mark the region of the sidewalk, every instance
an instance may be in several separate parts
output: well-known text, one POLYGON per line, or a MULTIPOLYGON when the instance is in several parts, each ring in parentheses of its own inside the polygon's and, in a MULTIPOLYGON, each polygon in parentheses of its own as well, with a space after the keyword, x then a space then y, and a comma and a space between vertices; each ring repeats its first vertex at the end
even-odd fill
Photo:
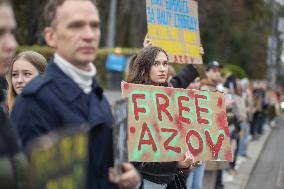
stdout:
POLYGON ((248 155, 250 158, 240 164, 238 171, 239 175, 234 177, 234 180, 230 182, 224 183, 225 185, 225 189, 245 189, 247 185, 251 175, 255 167, 259 157, 266 144, 267 140, 268 140, 273 128, 269 127, 267 127, 262 136, 260 136, 258 140, 252 141, 250 141, 248 148, 248 155))

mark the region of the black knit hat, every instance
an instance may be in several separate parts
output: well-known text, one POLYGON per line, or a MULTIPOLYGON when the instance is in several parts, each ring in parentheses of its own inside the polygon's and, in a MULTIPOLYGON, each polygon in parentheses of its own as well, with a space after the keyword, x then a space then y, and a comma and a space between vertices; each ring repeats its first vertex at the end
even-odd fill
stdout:
POLYGON ((209 69, 219 68, 223 68, 223 66, 218 63, 220 62, 216 61, 212 61, 208 63, 206 67, 206 71, 211 70, 209 69))

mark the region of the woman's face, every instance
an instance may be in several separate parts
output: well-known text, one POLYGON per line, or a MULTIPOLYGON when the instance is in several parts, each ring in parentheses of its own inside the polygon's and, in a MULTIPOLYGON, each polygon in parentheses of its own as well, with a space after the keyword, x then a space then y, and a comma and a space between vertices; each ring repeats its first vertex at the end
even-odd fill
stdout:
POLYGON ((156 57, 155 60, 150 69, 150 78, 152 82, 160 84, 163 83, 165 83, 167 78, 168 72, 168 60, 166 54, 162 52, 159 52, 156 57))
POLYGON ((13 88, 17 95, 19 95, 22 91, 26 84, 36 76, 39 74, 38 70, 29 62, 25 60, 21 59, 19 59, 14 62, 11 75, 12 77, 12 84, 13 88))

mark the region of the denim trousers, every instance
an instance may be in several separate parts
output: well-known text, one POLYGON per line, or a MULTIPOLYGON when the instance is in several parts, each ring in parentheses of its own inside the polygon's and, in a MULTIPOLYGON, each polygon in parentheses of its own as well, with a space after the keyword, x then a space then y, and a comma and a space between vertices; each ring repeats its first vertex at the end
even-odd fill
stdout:
POLYGON ((204 163, 199 167, 195 168, 194 170, 190 172, 189 176, 188 176, 186 184, 188 189, 202 189, 203 180, 205 169, 205 163, 204 163))
POLYGON ((143 189, 166 189, 167 185, 165 184, 158 184, 145 179, 143 179, 143 189))

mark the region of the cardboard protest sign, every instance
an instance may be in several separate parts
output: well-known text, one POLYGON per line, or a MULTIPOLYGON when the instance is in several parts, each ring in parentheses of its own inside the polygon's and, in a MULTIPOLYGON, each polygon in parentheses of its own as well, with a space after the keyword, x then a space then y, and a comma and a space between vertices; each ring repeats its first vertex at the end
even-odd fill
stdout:
POLYGON ((193 0, 146 0, 147 23, 148 25, 148 34, 153 45, 157 46, 162 48, 169 54, 170 62, 198 64, 202 64, 202 58, 200 54, 200 37, 198 17, 198 5, 197 1, 193 0))
POLYGON ((85 188, 86 173, 86 169, 88 157, 88 138, 86 132, 89 128, 86 126, 69 127, 69 126, 62 129, 53 131, 49 134, 36 139, 32 141, 28 144, 28 156, 30 160, 31 171, 30 174, 30 188, 35 189, 66 189, 66 188, 70 189, 85 188))
POLYGON ((224 94, 219 92, 214 92, 161 87, 146 85, 133 84, 122 82, 122 88, 123 96, 128 98, 128 155, 129 161, 146 162, 162 162, 183 160, 185 152, 189 151, 195 156, 196 160, 231 160, 232 156, 229 139, 229 132, 225 109, 224 94))
POLYGON ((123 162, 127 162, 128 158, 127 143, 127 125, 128 111, 127 113, 128 105, 128 99, 123 99, 116 102, 113 108, 114 117, 113 136, 114 142, 113 140, 114 148, 114 167, 118 175, 122 173, 122 164, 123 162))

